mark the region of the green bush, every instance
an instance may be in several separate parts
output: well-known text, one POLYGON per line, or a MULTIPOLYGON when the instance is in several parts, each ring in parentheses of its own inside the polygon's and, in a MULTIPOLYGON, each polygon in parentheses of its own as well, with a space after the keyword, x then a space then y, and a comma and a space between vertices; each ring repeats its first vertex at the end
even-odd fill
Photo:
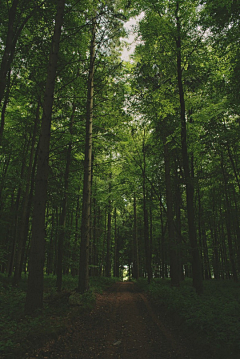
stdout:
POLYGON ((218 358, 237 358, 236 353, 240 353, 240 285, 230 281, 215 281, 213 280, 204 282, 204 295, 198 296, 192 286, 192 281, 187 279, 181 283, 180 287, 171 287, 170 280, 163 280, 155 279, 149 286, 145 280, 138 280, 139 288, 149 292, 153 300, 159 305, 163 306, 170 315, 183 324, 180 328, 193 337, 200 344, 209 345, 218 358))
POLYGON ((63 290, 59 294, 56 289, 56 276, 50 275, 44 277, 44 306, 43 310, 33 317, 29 316, 24 316, 24 308, 26 296, 27 282, 27 275, 23 278, 17 287, 12 287, 11 283, 12 279, 7 277, 6 275, 0 274, 0 309, 1 313, 0 322, 0 357, 3 355, 7 358, 21 357, 24 353, 28 352, 41 345, 46 341, 57 337, 65 328, 71 318, 93 308, 95 301, 95 292, 100 292, 116 282, 117 278, 110 278, 96 277, 90 278, 90 290, 84 294, 80 294, 75 291, 78 285, 78 277, 67 276, 63 276, 63 290))

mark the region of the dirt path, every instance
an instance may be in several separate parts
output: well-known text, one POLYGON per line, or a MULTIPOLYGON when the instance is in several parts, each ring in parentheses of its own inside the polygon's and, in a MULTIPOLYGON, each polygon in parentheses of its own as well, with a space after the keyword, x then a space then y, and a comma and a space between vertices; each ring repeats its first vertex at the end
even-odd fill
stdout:
POLYGON ((95 358, 106 359, 114 358, 129 359, 188 359, 192 358, 181 344, 179 340, 175 338, 171 332, 161 321, 153 311, 145 295, 139 292, 134 284, 130 282, 119 282, 112 286, 109 291, 97 295, 97 300, 95 308, 90 313, 81 317, 77 318, 73 325, 64 336, 60 336, 57 341, 48 344, 37 354, 30 358, 46 358, 87 359, 95 358))

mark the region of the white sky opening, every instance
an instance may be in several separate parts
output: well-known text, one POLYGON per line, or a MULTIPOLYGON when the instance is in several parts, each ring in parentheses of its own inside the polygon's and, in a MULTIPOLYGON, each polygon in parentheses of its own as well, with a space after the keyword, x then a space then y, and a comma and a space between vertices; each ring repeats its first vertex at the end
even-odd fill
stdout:
POLYGON ((134 30, 139 21, 144 17, 144 12, 141 13, 141 14, 135 17, 129 19, 124 25, 125 28, 129 34, 127 38, 120 39, 128 43, 130 45, 124 46, 122 53, 121 58, 123 61, 129 61, 131 62, 130 56, 133 54, 136 46, 140 41, 141 40, 136 39, 137 34, 134 34, 134 30))

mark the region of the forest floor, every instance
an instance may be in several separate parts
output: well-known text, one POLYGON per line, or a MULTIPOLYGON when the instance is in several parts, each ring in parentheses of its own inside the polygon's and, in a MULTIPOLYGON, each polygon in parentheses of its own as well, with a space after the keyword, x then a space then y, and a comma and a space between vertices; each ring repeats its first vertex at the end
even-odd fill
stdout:
POLYGON ((55 340, 51 340, 33 354, 24 356, 29 359, 38 358, 45 358, 88 359, 95 358, 108 359, 112 358, 131 359, 195 359, 210 358, 206 350, 192 347, 186 337, 181 334, 179 325, 174 324, 169 317, 164 314, 164 308, 154 307, 148 297, 140 291, 138 286, 131 282, 118 282, 105 291, 101 294, 97 294, 96 304, 91 311, 73 319, 64 334, 62 334, 55 340))

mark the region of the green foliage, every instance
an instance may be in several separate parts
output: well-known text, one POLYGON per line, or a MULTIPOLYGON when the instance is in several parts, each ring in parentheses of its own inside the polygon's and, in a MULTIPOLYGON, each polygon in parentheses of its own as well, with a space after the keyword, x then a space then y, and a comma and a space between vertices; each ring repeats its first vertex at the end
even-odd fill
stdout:
POLYGON ((240 286, 232 281, 215 281, 213 280, 204 282, 204 294, 200 296, 196 294, 191 285, 191 281, 186 279, 179 288, 171 287, 170 280, 163 280, 155 279, 149 286, 146 280, 141 279, 137 283, 142 290, 149 291, 151 296, 158 306, 164 307, 173 320, 181 322, 181 330, 190 338, 200 345, 208 345, 216 357, 221 358, 236 358, 236 353, 239 353, 240 347, 240 286))

